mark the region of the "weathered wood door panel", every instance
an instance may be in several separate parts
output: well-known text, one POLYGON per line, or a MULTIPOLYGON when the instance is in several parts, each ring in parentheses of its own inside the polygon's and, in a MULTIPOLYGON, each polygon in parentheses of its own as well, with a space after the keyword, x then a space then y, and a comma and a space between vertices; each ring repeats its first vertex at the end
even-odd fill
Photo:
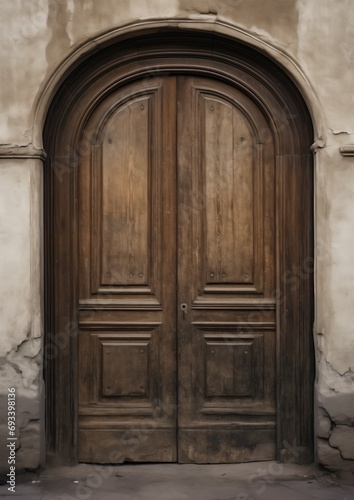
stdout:
POLYGON ((79 172, 79 305, 81 324, 79 344, 79 461, 104 461, 110 452, 119 450, 118 460, 153 461, 175 461, 178 457, 181 462, 226 462, 275 459, 275 380, 274 223, 274 154, 272 141, 263 142, 261 134, 267 125, 256 105, 233 87, 211 79, 170 76, 160 80, 154 88, 137 81, 110 95, 91 116, 84 132, 90 137, 91 151, 79 172))
POLYGON ((275 274, 274 152, 272 140, 264 141, 261 134, 268 126, 257 108, 245 95, 228 85, 203 78, 181 77, 179 81, 178 106, 178 184, 179 188, 178 209, 179 216, 178 233, 178 302, 187 304, 187 312, 179 311, 179 459, 184 462, 193 461, 211 463, 274 459, 276 455, 275 354, 275 274))
POLYGON ((90 141, 91 149, 80 168, 79 189, 79 313, 81 327, 79 335, 79 460, 85 462, 106 462, 112 453, 114 463, 126 460, 145 461, 172 461, 176 460, 176 290, 175 202, 176 78, 165 78, 159 85, 149 86, 133 83, 115 92, 98 107, 91 117, 84 132, 90 141))

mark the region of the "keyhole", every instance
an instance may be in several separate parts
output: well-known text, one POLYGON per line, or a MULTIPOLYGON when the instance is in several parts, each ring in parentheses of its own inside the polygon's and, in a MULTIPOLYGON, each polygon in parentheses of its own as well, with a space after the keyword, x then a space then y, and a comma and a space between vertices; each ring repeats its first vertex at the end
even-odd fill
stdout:
POLYGON ((183 317, 185 320, 187 308, 187 304, 186 303, 182 303, 181 306, 181 308, 183 312, 183 317))

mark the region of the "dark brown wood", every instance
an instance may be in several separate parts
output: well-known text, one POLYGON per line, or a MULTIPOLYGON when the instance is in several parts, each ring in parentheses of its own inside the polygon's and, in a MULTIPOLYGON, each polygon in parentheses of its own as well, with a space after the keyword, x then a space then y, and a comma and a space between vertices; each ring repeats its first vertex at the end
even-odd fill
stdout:
POLYGON ((174 197, 171 193, 175 174, 175 155, 172 149, 175 138, 175 77, 167 77, 156 85, 134 82, 112 93, 97 107, 85 126, 83 134, 90 142, 91 150, 81 161, 79 173, 79 285, 78 310, 89 307, 92 312, 89 332, 81 325, 79 337, 79 379, 78 460, 85 462, 99 462, 107 460, 107 448, 120 450, 120 461, 175 461, 177 456, 176 439, 176 405, 175 292, 175 214, 174 197), (101 322, 95 324, 102 306, 112 310, 119 307, 119 311, 109 325, 109 333, 101 322), (127 430, 127 418, 131 426, 127 430), (151 305, 155 314, 150 314, 151 305))
POLYGON ((48 454, 52 461, 66 464, 77 461, 175 461, 186 462, 228 462, 271 459, 300 463, 312 461, 314 364, 312 334, 313 308, 313 225, 312 160, 308 153, 312 137, 310 117, 297 90, 285 74, 263 56, 226 38, 182 31, 145 34, 104 49, 99 55, 93 55, 73 72, 55 98, 46 120, 45 141, 48 158, 45 175, 46 221, 46 350, 54 346, 55 353, 46 359, 48 454), (177 388, 179 430, 177 435, 177 388), (185 314, 179 306, 188 305, 185 314))
POLYGON ((200 77, 179 78, 178 111, 179 241, 178 291, 179 303, 187 303, 188 311, 185 317, 180 311, 178 329, 179 355, 179 459, 183 462, 216 463, 276 459, 276 379, 275 364, 276 324, 264 331, 263 318, 258 306, 265 300, 275 308, 274 296, 275 272, 274 148, 273 141, 263 142, 259 134, 268 126, 266 120, 252 101, 243 93, 224 83, 200 77), (253 327, 240 327, 238 316, 240 302, 249 306, 248 319, 253 318, 253 327), (223 324, 217 311, 233 308, 228 324, 223 324), (198 309, 198 324, 194 319, 195 305, 198 309), (235 428, 235 422, 240 422, 240 429, 235 428), (208 325, 202 324, 207 317, 208 325))

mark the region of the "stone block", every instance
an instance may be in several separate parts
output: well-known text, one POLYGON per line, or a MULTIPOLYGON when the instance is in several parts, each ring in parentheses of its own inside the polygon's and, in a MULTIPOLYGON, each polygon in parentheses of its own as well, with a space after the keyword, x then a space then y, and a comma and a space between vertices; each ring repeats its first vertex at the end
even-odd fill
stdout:
POLYGON ((40 421, 30 422, 25 429, 22 430, 20 434, 20 446, 18 451, 16 455, 16 469, 28 469, 33 470, 37 469, 40 465, 41 454, 40 452, 41 444, 40 421))
MULTIPOLYGON (((330 445, 339 449, 341 454, 344 459, 352 460, 354 461, 354 427, 351 427, 343 425, 339 425, 334 428, 329 440, 330 445)), ((353 470, 354 468, 354 462, 353 463, 353 470)))
POLYGON ((317 420, 316 435, 317 437, 322 438, 328 439, 330 435, 332 426, 332 422, 328 415, 326 411, 319 407, 317 420))
POLYGON ((354 397, 353 392, 344 392, 340 393, 336 391, 332 393, 323 394, 325 393, 319 394, 319 404, 326 410, 330 417, 336 424, 349 425, 354 425, 354 397))
POLYGON ((319 439, 317 441, 317 459, 319 464, 323 466, 327 469, 334 472, 337 471, 354 471, 354 462, 345 460, 342 458, 339 450, 331 447, 328 441, 329 440, 319 439))

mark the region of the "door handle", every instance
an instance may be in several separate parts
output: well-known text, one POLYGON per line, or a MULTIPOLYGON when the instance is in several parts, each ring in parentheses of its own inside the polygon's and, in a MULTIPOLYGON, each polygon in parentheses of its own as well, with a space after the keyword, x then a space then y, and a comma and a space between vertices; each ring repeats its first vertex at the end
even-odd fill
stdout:
POLYGON ((182 303, 181 306, 180 306, 183 312, 183 319, 187 318, 186 317, 187 309, 188 307, 186 303, 182 303))

